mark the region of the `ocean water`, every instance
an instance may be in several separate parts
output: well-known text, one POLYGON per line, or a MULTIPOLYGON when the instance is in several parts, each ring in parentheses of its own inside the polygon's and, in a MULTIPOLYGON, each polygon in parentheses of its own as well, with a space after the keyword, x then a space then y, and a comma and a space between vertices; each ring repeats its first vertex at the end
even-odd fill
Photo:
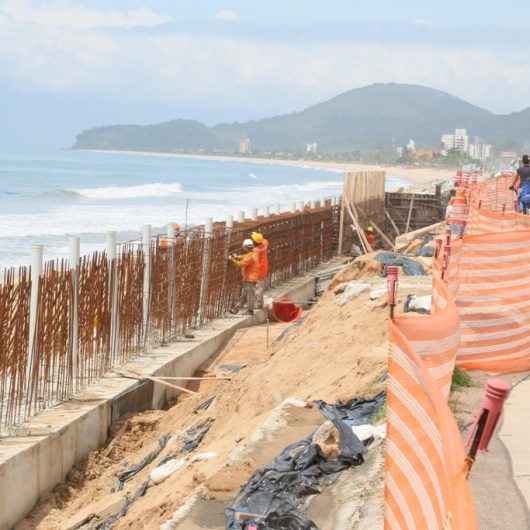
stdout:
MULTIPOLYGON (((204 160, 178 157, 67 151, 59 151, 43 154, 0 154, 0 268, 30 263, 31 245, 38 243, 45 245, 45 259, 69 256, 68 240, 73 235, 80 237, 82 255, 104 247, 105 231, 118 231, 118 239, 123 241, 138 238, 143 225, 150 224, 161 233, 168 222, 186 223, 186 201, 189 205, 187 217, 189 224, 203 223, 209 216, 220 221, 230 214, 237 216, 238 211, 269 206, 289 209, 293 201, 321 199, 341 194, 342 176, 340 172, 302 167, 254 164, 243 161, 204 160)), ((391 188, 406 184, 398 179, 390 178, 387 185, 391 188)))

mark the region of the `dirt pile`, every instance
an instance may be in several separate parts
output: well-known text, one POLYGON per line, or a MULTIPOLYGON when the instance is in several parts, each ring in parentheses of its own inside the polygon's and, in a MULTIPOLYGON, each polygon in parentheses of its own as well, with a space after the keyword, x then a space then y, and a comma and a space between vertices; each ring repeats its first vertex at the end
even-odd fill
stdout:
POLYGON ((366 292, 342 307, 330 289, 302 321, 289 325, 279 324, 249 328, 238 333, 227 347, 198 374, 230 374, 232 380, 198 381, 188 387, 200 392, 197 396, 182 396, 170 410, 145 413, 128 418, 115 427, 114 436, 107 446, 93 453, 71 473, 67 482, 61 485, 18 526, 18 530, 74 528, 76 522, 105 507, 111 510, 124 496, 133 497, 147 480, 152 470, 169 457, 184 459, 181 468, 158 485, 152 485, 128 509, 112 528, 159 528, 179 510, 187 513, 193 498, 213 498, 224 506, 260 465, 271 460, 286 446, 288 432, 295 441, 308 434, 325 421, 320 417, 302 421, 296 413, 287 422, 281 404, 292 398, 307 401, 321 399, 329 403, 348 400, 355 397, 373 397, 383 389, 382 376, 386 370, 387 346, 387 311, 366 292), (160 438, 168 433, 171 437, 158 457, 124 484, 123 491, 118 491, 117 474, 140 461, 157 446, 160 438), (210 425, 197 449, 183 454, 183 433, 206 422, 210 425), (286 431, 280 438, 275 434, 286 431))

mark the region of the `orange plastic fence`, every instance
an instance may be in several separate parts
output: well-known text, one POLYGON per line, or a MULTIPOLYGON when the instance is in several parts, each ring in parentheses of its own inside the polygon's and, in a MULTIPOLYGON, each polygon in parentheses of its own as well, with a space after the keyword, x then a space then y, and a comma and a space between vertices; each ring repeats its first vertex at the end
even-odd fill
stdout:
MULTIPOLYGON (((412 319, 400 318, 390 325, 391 354, 389 361, 389 378, 387 396, 388 433, 385 449, 385 530, 474 530, 478 528, 465 471, 465 454, 462 440, 446 398, 433 374, 436 376, 436 368, 419 355, 406 335, 412 328, 408 326, 412 319)), ((436 348, 435 336, 441 334, 447 339, 458 334, 457 319, 451 318, 452 325, 447 327, 445 333, 431 319, 438 319, 439 315, 434 317, 424 317, 420 327, 418 318, 416 324, 425 331, 440 359, 445 357, 444 347, 436 348), (429 333, 432 321, 435 332, 429 333)), ((454 312, 454 307, 447 307, 447 311, 454 312)), ((412 337, 414 343, 417 337, 412 337)))
MULTIPOLYGON (((485 182, 465 182, 466 207, 465 234, 463 238, 447 235, 443 238, 433 265, 433 310, 431 316, 408 315, 397 317, 390 325, 390 345, 388 396, 388 433, 386 447, 385 530, 472 530, 478 528, 465 471, 465 453, 461 436, 453 416, 447 404, 455 362, 464 368, 498 372, 530 371, 530 217, 515 212, 515 194, 509 189, 514 177, 513 172, 485 182)), ((459 210, 453 211, 450 223, 461 225, 463 209, 459 192, 459 210)))
POLYGON ((505 373, 530 370, 530 229, 511 232, 501 232, 464 237, 458 269, 456 300, 461 322, 462 339, 458 354, 457 363, 464 368, 505 373))

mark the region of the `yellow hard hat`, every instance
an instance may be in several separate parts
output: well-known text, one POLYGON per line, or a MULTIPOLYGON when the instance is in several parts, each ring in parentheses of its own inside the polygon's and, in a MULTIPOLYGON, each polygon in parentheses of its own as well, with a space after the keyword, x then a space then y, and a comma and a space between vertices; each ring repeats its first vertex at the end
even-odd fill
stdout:
POLYGON ((253 232, 251 235, 251 239, 256 243, 261 243, 263 240, 264 239, 262 234, 258 232, 253 232))
POLYGON ((373 232, 373 228, 372 226, 368 226, 367 229, 368 232, 373 232))

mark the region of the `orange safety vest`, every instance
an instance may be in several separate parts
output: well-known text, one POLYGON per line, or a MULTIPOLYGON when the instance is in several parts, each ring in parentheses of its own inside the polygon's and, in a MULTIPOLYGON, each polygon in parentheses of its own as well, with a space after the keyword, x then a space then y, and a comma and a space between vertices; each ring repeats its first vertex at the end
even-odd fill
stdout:
POLYGON ((252 283, 256 283, 259 279, 260 270, 258 256, 255 251, 251 251, 242 257, 238 262, 238 266, 241 268, 243 281, 252 283))
POLYGON ((255 246, 255 250, 254 250, 257 255, 259 264, 259 280, 263 280, 267 278, 269 271, 268 251, 269 243, 265 238, 260 244, 255 246))

